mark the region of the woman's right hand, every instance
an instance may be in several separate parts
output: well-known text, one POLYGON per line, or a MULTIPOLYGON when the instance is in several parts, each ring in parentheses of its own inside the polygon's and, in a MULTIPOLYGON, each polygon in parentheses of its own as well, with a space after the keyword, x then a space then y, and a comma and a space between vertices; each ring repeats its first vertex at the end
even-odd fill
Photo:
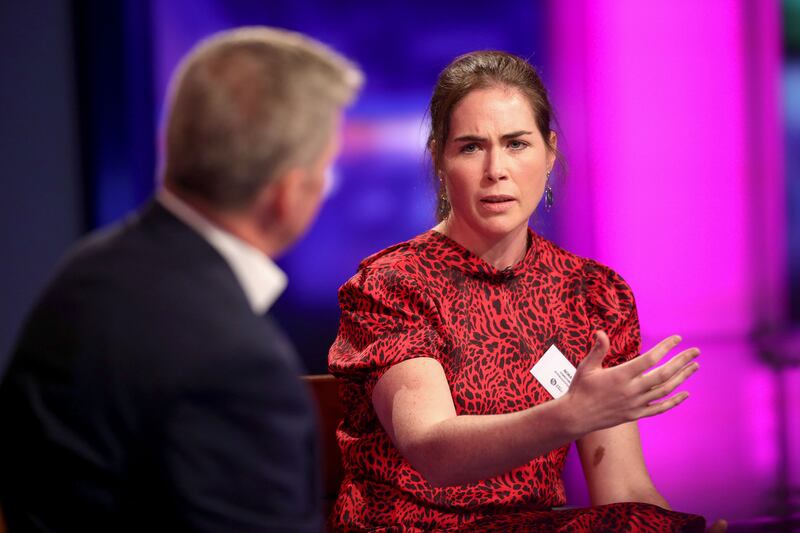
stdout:
POLYGON ((602 362, 609 352, 609 339, 605 332, 597 331, 595 339, 595 344, 576 370, 575 376, 565 397, 572 407, 570 411, 575 415, 576 432, 580 435, 666 412, 681 403, 689 396, 688 392, 683 392, 659 402, 673 391, 699 368, 698 362, 692 362, 700 353, 699 349, 693 348, 682 351, 660 367, 649 370, 666 356, 682 339, 677 335, 666 338, 647 352, 627 362, 611 368, 602 368, 602 362))

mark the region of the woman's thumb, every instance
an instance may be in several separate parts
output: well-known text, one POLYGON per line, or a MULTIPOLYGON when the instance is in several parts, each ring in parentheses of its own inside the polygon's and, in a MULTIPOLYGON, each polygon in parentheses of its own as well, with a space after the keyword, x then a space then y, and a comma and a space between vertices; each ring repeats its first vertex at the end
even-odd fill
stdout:
POLYGON ((595 341, 591 349, 580 365, 585 366, 590 369, 602 368, 602 363, 609 351, 610 343, 608 336, 604 331, 600 330, 595 332, 595 341))

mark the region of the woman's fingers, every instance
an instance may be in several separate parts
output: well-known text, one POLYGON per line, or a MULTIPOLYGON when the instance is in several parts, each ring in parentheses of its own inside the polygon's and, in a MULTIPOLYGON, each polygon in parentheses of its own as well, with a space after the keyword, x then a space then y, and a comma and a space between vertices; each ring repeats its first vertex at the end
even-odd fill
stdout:
POLYGON ((676 372, 666 381, 658 385, 651 388, 641 397, 643 404, 649 404, 654 401, 662 398, 668 395, 672 392, 694 373, 699 367, 698 363, 694 362, 686 365, 681 368, 676 372))
POLYGON ((646 391, 659 386, 668 381, 699 355, 700 351, 696 348, 690 348, 676 355, 665 364, 658 368, 654 369, 638 378, 639 385, 642 391, 646 391))
POLYGON ((609 351, 610 343, 607 335, 601 331, 597 331, 594 346, 580 364, 569 393, 575 398, 583 399, 588 411, 596 413, 597 427, 609 427, 623 422, 661 414, 677 406, 690 396, 686 391, 668 397, 700 367, 694 360, 699 354, 697 347, 682 351, 660 367, 648 371, 660 361, 681 341, 681 337, 674 335, 663 340, 646 353, 626 363, 607 370, 602 370, 602 363, 609 351))
POLYGON ((663 340, 647 352, 620 366, 620 368, 624 368, 629 372, 632 377, 641 375, 650 368, 654 366, 672 349, 681 341, 681 337, 677 335, 673 335, 663 340))
POLYGON ((651 404, 638 410, 635 414, 635 419, 645 418, 661 414, 675 407, 684 401, 689 397, 689 392, 684 391, 663 401, 651 404))

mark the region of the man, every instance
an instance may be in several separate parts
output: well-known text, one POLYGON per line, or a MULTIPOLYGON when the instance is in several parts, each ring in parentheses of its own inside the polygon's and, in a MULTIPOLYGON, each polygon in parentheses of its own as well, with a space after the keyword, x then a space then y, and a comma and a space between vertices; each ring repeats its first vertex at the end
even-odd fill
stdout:
POLYGON ((181 64, 171 86, 162 185, 155 200, 121 224, 86 239, 70 253, 27 320, 0 390, 0 499, 11 531, 320 531, 315 422, 309 394, 298 379, 299 363, 289 343, 265 313, 284 288, 287 279, 271 261, 306 230, 321 200, 326 170, 335 154, 342 111, 361 85, 361 72, 337 53, 299 34, 265 28, 242 28, 213 36, 196 47, 181 64))

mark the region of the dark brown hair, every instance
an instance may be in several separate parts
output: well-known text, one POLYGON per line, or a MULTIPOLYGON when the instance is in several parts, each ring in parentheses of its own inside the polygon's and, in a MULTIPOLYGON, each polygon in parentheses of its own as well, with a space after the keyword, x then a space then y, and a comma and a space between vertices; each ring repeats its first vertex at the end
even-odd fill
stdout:
POLYGON ((554 149, 550 144, 552 110, 545 87, 534 67, 524 59, 512 54, 500 51, 487 50, 467 53, 454 59, 439 75, 429 106, 430 124, 430 131, 427 142, 427 147, 431 155, 437 196, 437 220, 441 221, 448 216, 450 208, 448 203, 441 193, 441 183, 438 177, 441 166, 445 144, 449 134, 451 116, 456 104, 472 91, 495 86, 503 86, 518 90, 529 100, 538 129, 549 148, 554 149))

